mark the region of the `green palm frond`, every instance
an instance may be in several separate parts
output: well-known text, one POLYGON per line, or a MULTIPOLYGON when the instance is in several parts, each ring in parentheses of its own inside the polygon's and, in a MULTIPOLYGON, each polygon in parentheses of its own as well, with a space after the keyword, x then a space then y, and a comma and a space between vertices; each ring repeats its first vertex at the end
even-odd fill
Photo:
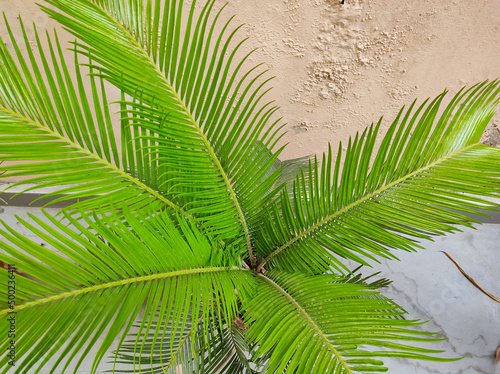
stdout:
MULTIPOLYGON (((8 314, 15 313, 17 344, 16 348, 17 370, 43 367, 50 358, 57 357, 56 366, 61 365, 65 368, 74 361, 78 367, 99 338, 103 339, 94 360, 94 371, 114 340, 122 335, 122 341, 143 308, 146 333, 151 329, 150 321, 159 309, 158 322, 173 320, 182 337, 186 328, 188 310, 196 310, 189 323, 196 325, 201 320, 202 331, 208 331, 208 320, 210 315, 231 320, 237 315, 235 287, 243 282, 252 282, 237 265, 239 260, 219 257, 219 265, 213 256, 215 243, 208 241, 193 224, 179 217, 177 225, 164 213, 152 224, 150 219, 140 220, 130 213, 125 213, 126 223, 115 215, 83 215, 84 221, 67 216, 75 229, 70 228, 46 213, 45 217, 51 224, 34 217, 35 225, 18 218, 25 227, 61 252, 53 252, 6 226, 0 233, 4 239, 0 247, 6 254, 0 254, 0 261, 14 263, 30 277, 17 276, 15 309, 0 309, 2 327, 9 328, 8 314)), ((6 367, 10 357, 4 355, 0 360, 0 367, 6 367)), ((1 346, 6 352, 9 342, 3 341, 1 346)), ((170 348, 171 341, 169 336, 164 344, 170 348)), ((156 339, 161 332, 156 330, 153 335, 156 339)))
POLYGON ((273 348, 267 373, 309 373, 314 374, 386 371, 380 358, 385 357, 416 358, 438 361, 448 361, 431 355, 442 352, 425 348, 416 348, 412 345, 435 341, 431 334, 412 329, 422 322, 402 319, 403 310, 392 301, 383 297, 371 287, 360 283, 356 284, 334 275, 306 275, 271 271, 259 277, 258 287, 255 291, 258 296, 248 299, 244 306, 246 310, 245 319, 250 326, 248 333, 248 340, 255 341, 261 354, 273 348), (367 347, 372 347, 382 350, 369 351, 367 347))
POLYGON ((149 335, 143 335, 144 326, 137 326, 137 331, 129 335, 130 341, 124 343, 117 354, 116 364, 131 368, 121 372, 162 373, 169 373, 176 374, 180 370, 184 373, 232 373, 239 374, 256 372, 250 368, 249 359, 250 349, 243 334, 234 323, 228 325, 225 321, 221 324, 209 316, 208 330, 204 332, 201 323, 193 326, 189 315, 183 335, 173 329, 174 324, 172 320, 158 324, 157 320, 152 322, 149 335), (173 338, 173 344, 169 347, 159 343, 152 332, 158 328, 165 340, 173 338))
POLYGON ((481 134, 494 113, 498 100, 498 82, 480 84, 457 94, 439 117, 440 105, 445 95, 441 94, 429 104, 425 103, 413 111, 414 103, 406 113, 402 110, 387 132, 378 151, 373 152, 380 124, 372 126, 349 143, 343 160, 341 145, 334 163, 331 150, 324 156, 321 167, 317 161, 310 164, 308 174, 298 175, 290 195, 284 190, 279 199, 271 206, 260 230, 256 232, 256 251, 263 259, 258 268, 278 266, 289 271, 325 271, 332 267, 340 271, 348 271, 341 258, 347 258, 366 265, 378 257, 395 258, 390 249, 414 250, 418 245, 413 238, 421 239, 459 230, 456 225, 469 225, 476 220, 463 213, 481 214, 478 209, 490 207, 491 203, 485 199, 500 195, 500 172, 497 166, 500 161, 500 150, 479 144, 481 134))
POLYGON ((165 195, 148 185, 147 181, 127 172, 122 161, 133 156, 133 149, 124 144, 122 152, 125 156, 120 157, 112 124, 106 90, 103 80, 91 75, 88 82, 91 90, 85 87, 81 69, 76 65, 76 85, 73 81, 56 34, 54 43, 47 35, 49 54, 42 47, 42 41, 36 33, 37 48, 41 59, 40 65, 32 52, 22 21, 22 33, 28 56, 24 58, 7 22, 7 26, 18 63, 6 48, 4 43, 0 43, 0 122, 1 158, 5 161, 15 161, 15 164, 0 166, 0 172, 6 172, 4 176, 25 178, 16 185, 37 182, 32 189, 50 186, 58 189, 52 195, 62 195, 58 200, 81 198, 81 202, 71 208, 90 209, 101 208, 124 201, 135 205, 137 209, 154 204, 171 207, 178 212, 183 212, 182 208, 165 195))
POLYGON ((195 1, 191 5, 187 19, 183 19, 183 3, 173 0, 162 5, 160 1, 85 1, 51 0, 47 2, 60 10, 44 8, 47 13, 66 27, 85 44, 77 43, 76 51, 91 57, 95 63, 93 67, 107 80, 133 98, 135 102, 123 103, 123 112, 129 114, 125 121, 132 121, 131 126, 151 131, 151 135, 140 137, 144 141, 154 143, 146 147, 153 157, 167 162, 166 170, 157 172, 163 177, 175 170, 176 178, 163 186, 187 199, 187 203, 206 220, 206 224, 215 232, 220 231, 223 238, 236 237, 238 228, 233 224, 236 216, 246 239, 248 252, 252 252, 247 219, 260 211, 271 195, 262 196, 262 191, 271 189, 280 172, 273 173, 268 178, 263 179, 279 154, 279 150, 269 157, 278 138, 276 124, 267 125, 276 108, 267 103, 261 104, 265 93, 267 80, 262 79, 255 67, 239 78, 248 55, 236 63, 235 55, 241 44, 230 47, 237 29, 227 36, 228 22, 217 32, 219 13, 212 20, 213 1, 207 2, 198 15, 195 1), (160 40, 148 40, 150 30, 158 31, 160 40), (266 148, 252 147, 258 141, 264 142, 266 148), (208 174, 204 181, 200 181, 204 174, 208 174))

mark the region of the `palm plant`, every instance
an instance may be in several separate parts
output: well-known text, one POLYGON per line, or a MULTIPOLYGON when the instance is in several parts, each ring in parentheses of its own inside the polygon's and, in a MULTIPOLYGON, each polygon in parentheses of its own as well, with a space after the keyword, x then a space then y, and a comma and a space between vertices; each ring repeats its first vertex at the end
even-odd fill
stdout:
POLYGON ((67 62, 56 33, 45 40, 35 31, 37 56, 32 50, 21 20, 21 37, 18 41, 5 20, 11 40, 0 44, 0 159, 13 162, 0 165, 3 176, 23 177, 16 185, 32 189, 51 187, 52 200, 69 202, 56 217, 43 210, 43 217, 17 218, 21 224, 57 251, 42 247, 3 222, 0 260, 23 271, 23 277, 1 269, 4 290, 15 277, 15 303, 5 303, 0 331, 8 332, 14 319, 14 338, 2 333, 0 364, 4 372, 38 370, 49 364, 52 370, 77 371, 84 359, 91 359, 94 373, 102 361, 111 361, 115 372, 175 373, 344 373, 384 371, 383 357, 448 361, 437 350, 419 347, 438 338, 416 327, 423 322, 404 319, 405 310, 379 292, 389 281, 364 278, 348 264, 367 265, 382 258, 396 258, 396 250, 414 251, 420 240, 458 230, 457 225, 471 226, 478 211, 491 205, 489 199, 500 194, 500 150, 479 144, 481 134, 496 110, 499 84, 484 82, 462 90, 442 109, 445 92, 434 99, 401 111, 378 144, 381 121, 349 141, 346 152, 328 152, 318 159, 279 161, 282 124, 274 119, 277 108, 265 100, 268 81, 259 65, 247 67, 249 54, 241 54, 235 31, 212 0, 198 8, 195 1, 188 7, 180 0, 49 0, 42 9, 75 36, 73 68, 67 62), (112 124, 115 110, 119 112, 119 135, 112 124), (117 89, 121 96, 109 100, 117 89))

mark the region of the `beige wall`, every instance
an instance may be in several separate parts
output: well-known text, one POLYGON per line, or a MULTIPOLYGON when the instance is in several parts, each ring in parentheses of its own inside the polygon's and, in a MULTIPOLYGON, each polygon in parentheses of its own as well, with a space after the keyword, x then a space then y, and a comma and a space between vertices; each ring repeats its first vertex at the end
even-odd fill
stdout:
MULTIPOLYGON (((423 99, 437 94, 447 87, 453 92, 462 86, 500 77, 499 61, 500 53, 500 0, 397 0, 346 0, 343 6, 339 0, 231 0, 225 15, 237 14, 235 23, 246 23, 241 35, 250 37, 247 47, 259 47, 253 61, 266 63, 276 77, 271 97, 281 106, 281 114, 287 123, 288 134, 283 141, 290 142, 282 158, 295 157, 326 150, 328 140, 336 145, 339 140, 347 141, 348 137, 384 115, 388 123, 402 105, 409 103, 416 97, 423 99)), ((13 22, 19 12, 28 25, 34 19, 40 28, 52 28, 54 24, 31 0, 0 0, 0 7, 13 22)), ((500 145, 499 117, 498 114, 484 139, 492 144, 500 145)))
MULTIPOLYGON (((390 121, 402 105, 410 103, 416 96, 422 99, 440 93, 445 87, 455 93, 461 86, 500 77, 500 0, 494 0, 396 0, 346 0, 343 6, 336 0, 283 0, 270 2, 265 0, 243 1, 231 1, 231 10, 239 14, 238 19, 247 23, 247 29, 257 47, 261 48, 260 57, 267 62, 273 73, 277 76, 274 94, 282 107, 282 113, 289 124, 287 140, 291 143, 285 154, 288 157, 326 150, 326 139, 336 144, 383 116, 390 121)), ((500 132, 497 127, 492 127, 487 134, 493 144, 500 145, 500 132)), ((500 125, 498 114, 494 124, 500 125)))

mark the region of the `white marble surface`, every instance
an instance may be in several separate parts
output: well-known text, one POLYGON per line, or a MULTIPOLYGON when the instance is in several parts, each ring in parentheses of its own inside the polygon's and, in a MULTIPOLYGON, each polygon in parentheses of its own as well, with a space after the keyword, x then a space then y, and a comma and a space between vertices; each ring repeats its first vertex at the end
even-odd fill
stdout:
POLYGON ((408 311, 408 319, 431 320, 422 328, 427 331, 441 331, 440 336, 449 340, 430 345, 429 347, 446 350, 446 357, 465 357, 460 361, 445 363, 439 363, 411 360, 385 359, 390 373, 401 374, 459 374, 500 373, 500 368, 494 368, 494 354, 500 343, 500 305, 481 292, 466 279, 455 266, 441 251, 447 251, 462 268, 480 285, 495 296, 500 297, 500 224, 484 224, 476 230, 466 229, 462 233, 436 238, 434 242, 423 242, 426 249, 417 253, 398 252, 401 261, 386 261, 374 267, 383 276, 393 280, 392 284, 382 292, 393 299, 408 311))

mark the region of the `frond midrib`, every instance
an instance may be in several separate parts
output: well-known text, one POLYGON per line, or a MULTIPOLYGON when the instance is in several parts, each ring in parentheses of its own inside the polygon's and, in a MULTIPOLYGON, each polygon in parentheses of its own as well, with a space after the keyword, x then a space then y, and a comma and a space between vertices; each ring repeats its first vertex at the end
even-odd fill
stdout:
POLYGON ((31 119, 14 112, 9 109, 4 107, 0 107, 0 110, 27 123, 32 125, 57 138, 63 141, 68 145, 83 153, 107 167, 135 184, 142 189, 146 191, 172 208, 186 217, 189 217, 188 213, 180 207, 155 190, 135 178, 110 162, 100 157, 94 153, 74 142, 70 140, 66 137, 31 119))
POLYGON ((260 271, 267 262, 280 253, 285 250, 293 244, 331 220, 345 213, 351 209, 374 197, 375 196, 400 183, 443 162, 452 157, 478 145, 480 143, 475 143, 448 154, 447 156, 440 158, 435 161, 404 176, 380 188, 358 200, 335 212, 329 215, 295 236, 268 255, 258 266, 257 271, 260 271))
POLYGON ((184 346, 184 345, 193 334, 194 336, 194 330, 197 329, 200 321, 199 319, 196 324, 191 327, 191 328, 184 338, 180 341, 178 346, 176 350, 172 352, 170 361, 169 361, 165 367, 163 364, 163 362, 161 363, 163 372, 167 373, 168 369, 173 365, 175 361, 175 357, 181 350, 184 346))
POLYGON ((314 330, 323 341, 328 348, 334 355, 347 373, 353 374, 347 363, 340 354, 331 343, 326 336, 323 331, 314 320, 300 304, 284 289, 278 284, 271 279, 262 274, 257 274, 286 298, 295 308, 302 317, 314 330))
POLYGON ((9 313, 18 312, 21 310, 38 306, 48 303, 67 298, 71 298, 104 289, 119 287, 133 283, 137 283, 151 281, 158 279, 207 273, 214 273, 226 271, 245 271, 240 268, 235 266, 233 267, 209 267, 189 269, 179 270, 156 274, 135 277, 82 288, 81 289, 65 292, 57 295, 49 296, 30 302, 15 306, 14 310, 6 309, 0 310, 0 317, 9 313))
MULTIPOLYGON (((232 200, 240 220, 246 241, 247 250, 252 263, 256 261, 253 253, 249 230, 244 213, 238 199, 235 191, 228 176, 223 168, 217 155, 198 123, 191 113, 186 104, 177 91, 147 52, 143 54, 150 64, 163 79, 167 86, 179 103, 198 133, 206 147, 209 154, 216 165, 221 175, 232 200)), ((140 44, 133 36, 127 28, 126 28, 112 16, 110 17, 117 27, 124 32, 139 51, 144 51, 143 47, 140 44)), ((110 14, 104 9, 95 3, 94 5, 100 8, 105 14, 110 14)))

